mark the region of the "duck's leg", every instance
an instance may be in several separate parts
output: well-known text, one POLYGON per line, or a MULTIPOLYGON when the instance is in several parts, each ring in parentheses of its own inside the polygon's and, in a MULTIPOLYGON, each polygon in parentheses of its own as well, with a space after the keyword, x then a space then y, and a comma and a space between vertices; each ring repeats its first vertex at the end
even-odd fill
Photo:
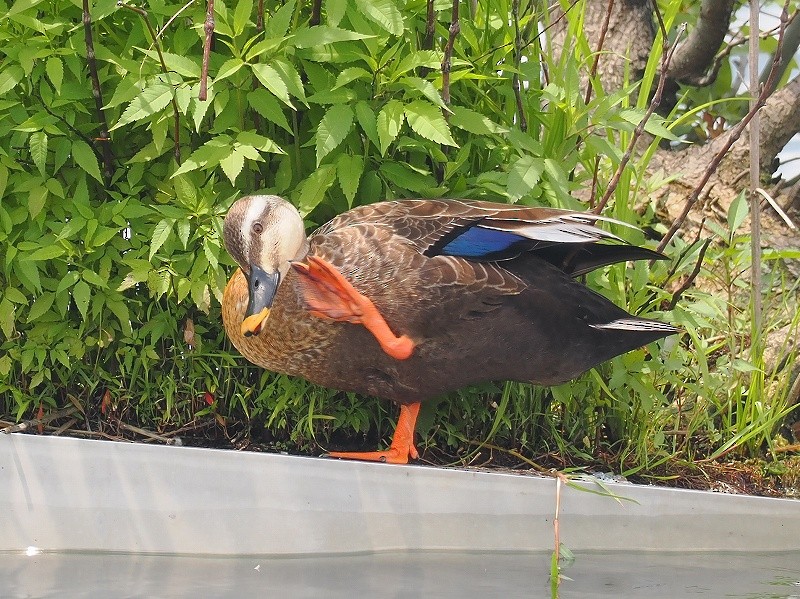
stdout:
POLYGON ((384 352, 398 360, 408 359, 414 350, 414 342, 406 335, 397 336, 392 331, 379 311, 370 299, 359 293, 339 271, 325 260, 310 255, 305 262, 293 262, 292 266, 300 276, 300 282, 304 298, 311 314, 318 317, 364 325, 370 331, 379 343, 384 352))
POLYGON ((376 461, 399 464, 406 464, 410 459, 417 459, 419 454, 413 442, 415 426, 421 403, 419 402, 400 406, 400 414, 390 448, 384 451, 364 452, 331 452, 327 455, 333 457, 369 461, 376 461))

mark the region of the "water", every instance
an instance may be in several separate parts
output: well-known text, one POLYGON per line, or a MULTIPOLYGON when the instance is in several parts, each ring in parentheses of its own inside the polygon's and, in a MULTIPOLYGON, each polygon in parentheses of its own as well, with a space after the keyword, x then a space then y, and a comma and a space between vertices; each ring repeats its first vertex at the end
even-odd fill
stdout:
MULTIPOLYGON (((51 597, 62 599, 116 599, 133 598, 164 599, 325 598, 467 599, 552 597, 548 577, 550 556, 542 553, 527 554, 426 552, 295 558, 243 557, 219 558, 114 554, 0 554, 0 597, 7 599, 51 597)), ((800 552, 768 553, 703 553, 577 552, 574 563, 563 570, 570 579, 563 582, 559 591, 559 599, 616 598, 672 599, 682 597, 775 598, 800 599, 800 552)))

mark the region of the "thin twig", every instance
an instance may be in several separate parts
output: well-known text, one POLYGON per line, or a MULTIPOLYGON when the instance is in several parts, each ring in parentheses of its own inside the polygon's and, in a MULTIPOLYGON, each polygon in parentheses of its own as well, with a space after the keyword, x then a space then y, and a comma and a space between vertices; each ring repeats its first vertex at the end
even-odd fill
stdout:
POLYGON ((158 35, 149 18, 148 12, 143 9, 125 3, 121 0, 118 0, 117 6, 131 11, 139 15, 143 20, 151 36, 155 48, 158 55, 160 64, 168 84, 172 90, 171 104, 173 109, 174 121, 174 156, 177 164, 181 165, 180 138, 180 113, 173 87, 170 80, 169 71, 163 55, 158 35))
MULTIPOLYGON (((443 60, 441 65, 442 79, 442 98, 446 106, 450 105, 450 77, 453 49, 456 37, 460 31, 459 12, 459 0, 453 0, 451 24, 449 30, 449 35, 447 43, 445 47, 443 60)), ((446 119, 449 117, 449 112, 444 110, 444 115, 446 119)))
POLYGON ((200 88, 198 98, 201 101, 207 101, 207 85, 210 54, 215 25, 214 16, 214 0, 208 0, 204 30, 205 36, 203 50, 203 55, 201 71, 200 88))
POLYGON ((599 60, 603 49, 605 40, 608 30, 611 16, 614 5, 614 0, 608 0, 608 3, 604 20, 600 32, 597 49, 595 53, 591 69, 589 74, 586 92, 584 100, 584 104, 588 105, 591 98, 593 87, 593 81, 596 75, 599 64, 599 60))
POLYGON ((780 206, 775 199, 762 188, 760 186, 754 190, 763 197, 777 213, 785 223, 791 230, 796 230, 797 226, 780 206))
POLYGON ((312 12, 309 21, 309 26, 315 26, 320 24, 321 20, 321 8, 322 0, 313 0, 312 5, 312 12))
POLYGON ((89 6, 89 0, 83 0, 82 6, 83 12, 83 21, 88 68, 92 86, 92 91, 95 103, 100 129, 99 136, 93 140, 95 146, 99 145, 102 157, 104 182, 106 187, 110 185, 114 172, 114 159, 110 143, 108 122, 106 118, 93 41, 91 16, 89 6))
MULTIPOLYGON (((605 207, 617 187, 623 172, 631 158, 637 142, 644 132, 646 125, 650 118, 662 101, 663 91, 668 77, 667 74, 669 63, 676 49, 681 37, 682 31, 679 31, 671 47, 667 46, 668 41, 666 35, 662 33, 663 47, 661 61, 661 70, 656 91, 642 119, 634 130, 627 148, 603 196, 592 211, 599 215, 605 207)), ((656 10, 660 20, 660 13, 656 10)))
POLYGON ((522 47, 522 42, 519 24, 519 0, 512 0, 512 15, 515 33, 514 42, 514 71, 512 79, 512 86, 515 98, 516 104, 518 123, 519 127, 522 132, 526 132, 528 127, 527 119, 521 92, 521 82, 519 76, 519 68, 521 63, 522 47))
POLYGON ((44 425, 61 418, 75 414, 78 410, 73 406, 69 406, 69 407, 50 413, 39 418, 28 420, 0 429, 0 433, 7 434, 25 431, 32 427, 44 425))
MULTIPOLYGON (((761 256, 761 221, 760 198, 756 190, 760 185, 760 112, 757 105, 760 84, 759 79, 759 22, 760 4, 759 0, 750 0, 750 30, 749 65, 750 77, 749 86, 750 100, 749 109, 754 112, 749 129, 749 181, 750 185, 749 202, 751 221, 750 225, 751 237, 750 241, 751 251, 751 288, 753 307, 751 326, 751 343, 760 353, 762 325, 762 279, 761 256)), ((772 67, 777 69, 777 60, 772 67)))
POLYGON ((701 269, 706 252, 711 242, 710 237, 704 241, 699 253, 694 269, 673 294, 671 299, 667 307, 667 311, 674 309, 684 292, 689 289, 699 274, 701 269))
POLYGON ((436 20, 434 0, 427 0, 426 15, 426 23, 425 36, 422 43, 422 50, 432 50, 434 46, 434 40, 436 20))
MULTIPOLYGON (((776 60, 767 80, 762 88, 755 104, 735 127, 731 129, 724 144, 709 163, 700 180, 687 198, 682 212, 672 224, 657 247, 657 251, 662 251, 682 226, 706 185, 732 146, 740 137, 756 113, 764 106, 769 95, 771 87, 777 72, 777 62, 776 60)), ((781 18, 782 24, 778 34, 776 53, 782 52, 784 18, 787 13, 785 4, 781 18)))

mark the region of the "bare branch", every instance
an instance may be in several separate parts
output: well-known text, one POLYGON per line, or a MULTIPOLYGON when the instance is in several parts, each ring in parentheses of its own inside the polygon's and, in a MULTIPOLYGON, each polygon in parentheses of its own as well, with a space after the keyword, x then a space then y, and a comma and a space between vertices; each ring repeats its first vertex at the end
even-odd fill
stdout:
POLYGON ((709 69, 714 63, 715 57, 723 43, 729 28, 735 4, 734 0, 703 0, 696 25, 676 51, 674 59, 670 65, 668 74, 669 78, 691 85, 700 85, 699 81, 704 80, 709 69))
POLYGON ((777 72, 774 80, 776 85, 785 72, 794 55, 800 46, 800 19, 796 10, 791 16, 785 28, 783 46, 780 56, 776 53, 772 55, 762 71, 760 81, 764 85, 772 69, 773 63, 778 60, 777 72))
MULTIPOLYGON (((605 207, 614 192, 627 165, 630 160, 637 142, 644 132, 646 124, 661 102, 665 85, 667 78, 666 74, 671 60, 681 36, 677 36, 671 47, 667 46, 667 37, 662 34, 662 42, 661 73, 656 91, 642 119, 634 130, 627 148, 603 196, 592 212, 600 214, 605 207)), ((659 24, 663 26, 659 12, 659 24)))
MULTIPOLYGON (((771 86, 777 73, 776 62, 769 76, 754 104, 742 120, 723 137, 717 138, 717 140, 723 140, 722 145, 709 163, 695 187, 687 198, 683 209, 679 216, 673 222, 669 229, 660 242, 657 251, 662 251, 683 224, 692 208, 699 198, 703 190, 713 174, 714 174, 732 146, 736 143, 757 112, 766 104, 771 86)), ((778 35, 776 54, 782 52, 783 34, 783 25, 786 21, 782 21, 782 26, 778 35)), ((786 11, 784 6, 784 16, 786 11)))
POLYGON ((114 170, 114 160, 111 148, 107 120, 105 114, 101 88, 97 67, 93 41, 91 17, 88 0, 83 0, 83 22, 88 66, 100 129, 99 136, 94 140, 95 146, 99 145, 102 156, 104 181, 107 188, 110 185, 114 170))
POLYGON ((584 103, 588 105, 591 99, 591 97, 593 86, 592 82, 596 76, 600 57, 602 52, 609 25, 610 20, 614 5, 614 0, 608 0, 608 5, 600 33, 597 50, 596 50, 589 76, 587 88, 584 103))
POLYGON ((436 18, 434 7, 434 0, 427 0, 426 21, 426 25, 425 36, 422 45, 422 50, 432 50, 434 46, 434 41, 436 18))
POLYGON ((205 36, 203 50, 202 68, 200 82, 200 88, 198 98, 201 101, 207 101, 207 84, 210 54, 215 25, 214 16, 214 0, 208 0, 204 30, 205 36))
POLYGON ((321 10, 322 0, 313 0, 312 5, 312 12, 309 21, 309 25, 314 26, 319 25, 321 21, 321 10))
POLYGON ((690 288, 700 272, 706 252, 711 242, 710 238, 703 241, 694 269, 673 294, 671 299, 667 307, 667 311, 674 309, 685 291, 690 288))
MULTIPOLYGON (((450 105, 450 74, 453 49, 456 37, 460 31, 459 12, 459 0, 453 0, 452 7, 452 16, 448 40, 444 51, 444 55, 441 67, 442 75, 442 99, 446 105, 450 105)), ((449 112, 445 111, 445 118, 448 118, 449 112)))

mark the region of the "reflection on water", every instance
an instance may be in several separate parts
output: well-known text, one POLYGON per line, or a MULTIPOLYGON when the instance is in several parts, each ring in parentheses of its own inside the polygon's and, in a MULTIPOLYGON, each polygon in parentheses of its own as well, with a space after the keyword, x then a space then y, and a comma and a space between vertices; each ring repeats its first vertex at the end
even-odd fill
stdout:
MULTIPOLYGON (((279 598, 446 598, 469 599, 533 597, 550 597, 549 554, 493 554, 435 552, 289 558, 254 557, 212 558, 110 554, 0 554, 0 598, 145 598, 149 599, 274 597, 279 598)), ((735 554, 694 554, 577 552, 575 562, 562 572, 569 578, 560 585, 560 599, 581 598, 635 598, 718 597, 800 599, 800 552, 735 554)))

